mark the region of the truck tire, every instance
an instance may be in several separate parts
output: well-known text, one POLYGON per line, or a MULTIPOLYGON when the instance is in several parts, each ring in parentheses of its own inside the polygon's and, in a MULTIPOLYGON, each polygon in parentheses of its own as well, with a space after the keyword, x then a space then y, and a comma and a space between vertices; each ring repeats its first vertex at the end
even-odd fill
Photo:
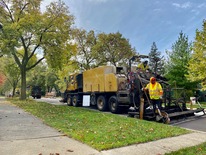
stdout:
POLYGON ((41 99, 41 96, 37 96, 37 99, 41 99))
POLYGON ((71 96, 67 96, 67 104, 68 106, 72 106, 72 100, 71 96))
POLYGON ((120 108, 118 103, 117 98, 116 96, 111 96, 109 99, 109 103, 108 101, 110 111, 113 113, 119 113, 120 112, 120 108))
POLYGON ((106 98, 104 96, 100 95, 97 99, 97 106, 98 110, 102 111, 106 111, 108 107, 107 103, 106 102, 106 98))
POLYGON ((75 94, 72 99, 72 103, 74 107, 78 107, 79 106, 78 99, 78 98, 75 94))

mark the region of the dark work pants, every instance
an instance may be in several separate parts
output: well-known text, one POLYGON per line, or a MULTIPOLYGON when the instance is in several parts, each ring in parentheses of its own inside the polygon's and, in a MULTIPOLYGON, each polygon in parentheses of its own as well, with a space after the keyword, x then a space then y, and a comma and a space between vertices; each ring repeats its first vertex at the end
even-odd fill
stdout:
POLYGON ((139 90, 138 92, 135 88, 131 93, 130 99, 131 103, 135 104, 135 106, 139 107, 140 103, 140 97, 139 90))
POLYGON ((151 102, 153 106, 154 115, 156 111, 156 104, 161 111, 161 105, 160 107, 161 100, 159 99, 151 99, 151 102))

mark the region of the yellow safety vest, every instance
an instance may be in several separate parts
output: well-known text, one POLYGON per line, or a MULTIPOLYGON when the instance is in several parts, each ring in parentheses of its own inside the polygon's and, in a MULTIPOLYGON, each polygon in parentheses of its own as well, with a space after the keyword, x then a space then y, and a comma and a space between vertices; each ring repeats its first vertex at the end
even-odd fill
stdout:
POLYGON ((162 87, 160 83, 156 82, 154 85, 149 83, 148 85, 147 83, 146 89, 150 90, 149 91, 150 99, 160 99, 161 95, 162 97, 163 92, 162 87))
POLYGON ((145 71, 150 68, 149 67, 147 64, 145 67, 143 63, 140 63, 137 67, 137 68, 142 70, 145 71))

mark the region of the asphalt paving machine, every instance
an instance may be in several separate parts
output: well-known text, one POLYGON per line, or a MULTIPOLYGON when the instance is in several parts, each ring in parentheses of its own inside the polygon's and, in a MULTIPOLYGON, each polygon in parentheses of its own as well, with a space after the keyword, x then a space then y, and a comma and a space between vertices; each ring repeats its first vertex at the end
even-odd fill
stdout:
POLYGON ((140 70, 132 69, 132 64, 137 61, 139 62, 144 59, 148 59, 148 56, 142 55, 138 55, 132 57, 129 62, 130 69, 130 73, 128 73, 130 81, 129 80, 130 88, 130 100, 134 100, 130 103, 134 103, 132 110, 129 111, 128 114, 131 117, 135 117, 143 119, 156 121, 166 123, 170 123, 171 120, 176 120, 182 118, 187 118, 191 116, 195 116, 196 113, 201 113, 201 115, 205 115, 205 112, 203 107, 198 103, 199 107, 198 108, 194 110, 192 109, 188 109, 186 105, 187 103, 186 95, 184 89, 178 88, 171 88, 171 87, 167 81, 167 79, 155 73, 153 73, 149 70, 144 71, 140 70), (156 79, 162 86, 164 92, 163 97, 161 100, 161 104, 160 108, 157 108, 157 114, 154 114, 154 113, 149 96, 148 92, 144 91, 142 91, 142 87, 145 87, 148 82, 149 84, 149 80, 152 76, 156 78, 156 79), (175 93, 179 95, 175 97, 175 93))

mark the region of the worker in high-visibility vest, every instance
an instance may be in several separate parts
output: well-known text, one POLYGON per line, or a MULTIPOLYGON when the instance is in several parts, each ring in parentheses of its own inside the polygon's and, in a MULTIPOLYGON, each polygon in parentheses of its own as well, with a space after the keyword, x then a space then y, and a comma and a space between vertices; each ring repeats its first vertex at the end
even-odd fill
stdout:
POLYGON ((163 90, 161 84, 158 82, 157 82, 155 77, 151 77, 150 79, 150 83, 146 84, 148 85, 144 88, 144 90, 148 90, 149 92, 150 99, 152 104, 153 104, 153 107, 154 113, 158 113, 156 111, 156 107, 157 105, 159 109, 161 108, 160 103, 161 105, 161 101, 163 94, 163 90))
POLYGON ((143 62, 142 61, 139 65, 138 63, 137 70, 144 71, 148 70, 149 69, 148 62, 147 60, 143 62))

